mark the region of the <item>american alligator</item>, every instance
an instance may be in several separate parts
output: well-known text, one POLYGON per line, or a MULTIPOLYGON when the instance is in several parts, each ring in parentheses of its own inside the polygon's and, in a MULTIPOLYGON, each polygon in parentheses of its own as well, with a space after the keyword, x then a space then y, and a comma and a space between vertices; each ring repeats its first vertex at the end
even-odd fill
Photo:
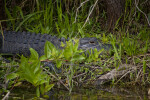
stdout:
MULTIPOLYGON (((32 48, 36 50, 40 56, 44 54, 44 46, 46 41, 49 41, 57 47, 57 48, 62 49, 64 49, 60 46, 61 44, 61 42, 63 42, 65 43, 65 41, 68 41, 63 38, 60 39, 55 36, 50 35, 46 34, 39 34, 27 32, 19 32, 9 31, 5 31, 1 33, 0 34, 0 53, 3 54, 14 54, 12 55, 21 54, 19 55, 23 54, 25 56, 30 56, 30 53, 29 48, 32 48)), ((97 38, 93 37, 89 38, 83 38, 79 39, 79 44, 78 48, 81 49, 86 50, 84 51, 91 49, 97 48, 97 50, 100 50, 104 48, 104 50, 108 50, 112 49, 112 45, 110 44, 104 44, 100 42, 97 38)), ((105 82, 106 81, 122 75, 122 73, 127 72, 125 71, 118 71, 115 69, 106 74, 101 76, 95 83, 96 84, 100 84, 105 82)), ((49 66, 51 70, 56 69, 56 70, 58 73, 62 71, 58 69, 52 64, 54 63, 46 63, 45 67, 46 66, 49 66)), ((125 69, 127 67, 121 66, 118 68, 123 68, 125 69)))
MULTIPOLYGON (((32 48, 36 50, 40 56, 44 54, 44 45, 46 41, 49 41, 57 47, 57 48, 62 49, 61 45, 60 47, 61 42, 65 42, 66 40, 63 38, 60 39, 55 36, 50 35, 46 34, 43 34, 43 35, 39 33, 39 34, 27 32, 21 32, 7 31, 3 31, 3 35, 1 32, 0 35, 0 53, 5 54, 12 54, 14 55, 19 54, 23 54, 25 56, 29 56, 30 54, 29 48, 32 48)), ((97 50, 100 50, 104 48, 106 50, 110 50, 108 49, 112 48, 111 44, 102 44, 97 38, 93 37, 89 38, 83 38, 79 39, 79 47, 77 48, 85 50, 97 48, 97 50)))

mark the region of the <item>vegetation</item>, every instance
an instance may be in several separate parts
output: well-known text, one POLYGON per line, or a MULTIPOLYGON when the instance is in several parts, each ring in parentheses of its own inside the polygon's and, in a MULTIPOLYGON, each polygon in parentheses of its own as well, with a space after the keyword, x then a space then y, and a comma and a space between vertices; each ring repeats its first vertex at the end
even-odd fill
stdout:
POLYGON ((61 46, 65 48, 62 50, 57 49, 54 45, 47 41, 44 48, 44 55, 40 57, 36 51, 31 48, 31 56, 29 57, 20 56, 20 61, 16 63, 16 60, 10 58, 10 62, 9 64, 2 60, 0 62, 0 77, 1 75, 0 83, 5 84, 3 88, 0 89, 0 93, 7 92, 11 91, 14 87, 19 86, 27 82, 34 86, 36 91, 37 97, 43 96, 43 97, 47 98, 46 92, 50 91, 54 86, 57 87, 55 83, 59 83, 67 89, 71 93, 74 86, 83 85, 87 87, 91 84, 93 80, 97 80, 100 75, 103 75, 111 71, 115 68, 117 69, 120 65, 125 64, 136 66, 136 71, 127 73, 120 78, 113 79, 111 84, 119 84, 123 85, 130 84, 136 84, 149 85, 150 79, 150 49, 150 30, 149 26, 150 16, 150 12, 147 12, 148 6, 146 9, 144 1, 149 3, 149 1, 142 0, 139 2, 141 11, 140 11, 138 6, 134 2, 133 0, 126 0, 124 13, 117 21, 113 30, 107 30, 105 23, 108 17, 103 2, 97 3, 93 11, 91 9, 93 4, 95 4, 97 0, 90 0, 86 2, 85 0, 76 1, 70 0, 55 0, 57 1, 49 0, 19 0, 17 1, 5 0, 5 12, 8 19, 0 20, 1 26, 0 24, 1 29, 4 28, 3 23, 7 24, 6 30, 22 31, 26 31, 45 34, 44 33, 55 35, 61 37, 73 39, 76 42, 74 43, 70 40, 64 44, 62 42, 61 46), (87 52, 78 49, 78 43, 79 39, 84 37, 96 37, 104 43, 110 43, 113 47, 112 51, 106 52, 102 49, 101 51, 97 51, 97 49, 87 51, 87 52), (49 66, 44 66, 45 61, 54 64, 54 69, 50 70, 49 66), (92 13, 89 18, 90 11, 92 13), (103 51, 104 55, 100 55, 103 51), (57 70, 61 71, 58 74, 57 70), (6 88, 6 84, 9 86, 6 88), (117 43, 118 49, 116 46, 117 43))

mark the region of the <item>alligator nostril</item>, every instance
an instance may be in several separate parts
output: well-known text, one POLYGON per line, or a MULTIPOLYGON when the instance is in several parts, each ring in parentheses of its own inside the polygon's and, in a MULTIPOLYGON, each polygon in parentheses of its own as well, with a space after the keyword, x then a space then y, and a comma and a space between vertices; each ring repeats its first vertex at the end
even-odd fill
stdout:
POLYGON ((93 41, 88 42, 92 44, 96 42, 93 41))

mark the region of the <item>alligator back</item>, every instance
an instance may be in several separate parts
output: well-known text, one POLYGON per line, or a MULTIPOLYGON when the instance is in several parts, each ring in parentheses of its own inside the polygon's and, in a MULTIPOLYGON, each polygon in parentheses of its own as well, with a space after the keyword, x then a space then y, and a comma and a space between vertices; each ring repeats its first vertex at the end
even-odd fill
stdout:
MULTIPOLYGON (((61 41, 65 43, 66 40, 63 38, 59 39, 55 36, 53 36, 46 34, 38 34, 27 32, 20 32, 8 31, 4 31, 2 36, 1 32, 0 35, 0 53, 5 54, 14 54, 12 55, 21 54, 19 55, 23 54, 25 56, 29 56, 30 54, 29 48, 32 48, 36 50, 40 56, 44 54, 44 46, 46 41, 50 41, 56 48, 58 48, 62 49, 62 47, 60 47, 61 41)), ((97 48, 98 51, 104 48, 105 51, 112 49, 112 45, 110 44, 104 44, 96 38, 94 37, 90 37, 88 38, 81 38, 79 41, 79 46, 78 48, 86 51, 88 50, 97 48)))
POLYGON ((42 34, 38 34, 27 32, 20 32, 8 31, 4 31, 2 36, 2 34, 0 34, 0 53, 7 54, 15 54, 13 55, 19 54, 23 54, 25 56, 29 56, 30 54, 29 48, 32 48, 36 50, 40 56, 44 54, 44 46, 46 41, 50 41, 52 43, 57 47, 59 48, 60 47, 60 43, 59 39, 58 39, 54 36, 53 36, 46 34, 40 35, 42 34), (4 39, 3 37, 4 36, 4 39))

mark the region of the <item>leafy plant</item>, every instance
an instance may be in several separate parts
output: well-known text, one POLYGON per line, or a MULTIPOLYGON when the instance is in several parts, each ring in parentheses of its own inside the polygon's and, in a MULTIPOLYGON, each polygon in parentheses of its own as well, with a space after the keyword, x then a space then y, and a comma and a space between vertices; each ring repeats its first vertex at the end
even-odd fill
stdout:
POLYGON ((70 64, 69 69, 70 73, 68 74, 67 75, 68 83, 70 88, 69 89, 70 93, 71 91, 73 86, 72 81, 72 77, 74 73, 74 69, 73 66, 74 68, 73 64, 74 64, 81 61, 85 59, 84 55, 83 57, 81 53, 83 52, 82 50, 78 50, 78 40, 73 39, 75 40, 74 41, 75 43, 72 42, 72 40, 67 41, 65 45, 64 43, 60 44, 65 48, 62 50, 60 50, 56 49, 56 48, 53 44, 48 41, 45 43, 45 47, 44 51, 45 55, 41 56, 40 59, 43 60, 49 60, 54 62, 55 63, 56 63, 57 68, 60 68, 62 65, 64 61, 66 61, 70 64))
POLYGON ((125 49, 126 54, 130 56, 134 55, 138 53, 138 50, 137 49, 139 48, 139 44, 138 46, 137 41, 135 41, 132 39, 128 37, 127 37, 123 39, 123 43, 122 46, 124 51, 125 49))
POLYGON ((100 61, 100 57, 99 59, 100 54, 105 50, 103 49, 102 48, 99 52, 96 48, 94 50, 90 49, 86 51, 86 55, 84 54, 82 54, 86 56, 86 60, 88 63, 93 62, 95 62, 100 61))
POLYGON ((40 97, 40 94, 44 95, 44 93, 50 90, 54 85, 55 84, 49 84, 50 80, 50 78, 47 73, 44 72, 41 67, 40 68, 41 63, 39 59, 38 54, 34 49, 30 48, 31 55, 29 59, 24 57, 25 56, 21 56, 21 62, 18 70, 17 73, 13 73, 8 76, 7 75, 7 79, 11 79, 14 78, 19 77, 19 81, 21 81, 25 80, 30 83, 36 87, 36 91, 37 97, 40 97))
MULTIPOLYGON (((114 53, 115 51, 114 57, 118 57, 117 58, 121 64, 121 44, 119 50, 117 48, 116 43, 115 45, 116 41, 115 37, 114 37, 111 35, 110 35, 112 40, 111 41, 112 47, 113 45, 114 53)), ((116 61, 115 62, 116 64, 116 61)))

